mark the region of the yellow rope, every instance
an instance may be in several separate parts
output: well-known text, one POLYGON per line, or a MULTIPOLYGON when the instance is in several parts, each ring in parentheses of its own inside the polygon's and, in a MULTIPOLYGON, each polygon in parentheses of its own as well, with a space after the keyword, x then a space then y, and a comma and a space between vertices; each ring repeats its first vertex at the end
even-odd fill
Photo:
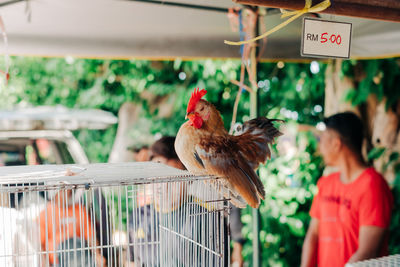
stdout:
POLYGON ((312 0, 306 0, 305 3, 305 7, 301 10, 292 11, 288 11, 281 9, 282 14, 281 18, 292 16, 292 17, 263 34, 259 36, 245 41, 235 42, 224 40, 224 43, 230 45, 240 45, 250 43, 260 39, 264 38, 273 33, 281 29, 304 14, 309 12, 313 13, 317 13, 322 11, 329 7, 331 5, 330 0, 326 0, 314 6, 310 6, 312 5, 312 0))

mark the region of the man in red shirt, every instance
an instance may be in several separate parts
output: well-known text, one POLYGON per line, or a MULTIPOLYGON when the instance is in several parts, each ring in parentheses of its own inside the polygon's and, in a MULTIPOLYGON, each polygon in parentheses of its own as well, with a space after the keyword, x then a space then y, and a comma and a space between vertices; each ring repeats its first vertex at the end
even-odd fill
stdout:
POLYGON ((322 133, 319 148, 326 165, 338 168, 338 172, 321 178, 317 183, 318 193, 315 197, 310 211, 311 221, 303 246, 301 267, 312 266, 333 267, 338 266, 342 267, 347 263, 359 261, 387 254, 387 231, 389 227, 393 200, 391 192, 384 178, 371 167, 367 166, 362 156, 363 128, 362 122, 354 113, 347 112, 334 115, 325 120, 326 129, 322 133))

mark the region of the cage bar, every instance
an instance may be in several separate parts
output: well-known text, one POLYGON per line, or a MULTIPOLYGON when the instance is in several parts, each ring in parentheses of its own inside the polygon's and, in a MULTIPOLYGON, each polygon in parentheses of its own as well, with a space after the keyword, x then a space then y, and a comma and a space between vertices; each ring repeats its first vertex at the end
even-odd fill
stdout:
POLYGON ((346 264, 345 267, 382 267, 395 267, 400 266, 400 254, 395 254, 397 255, 394 255, 383 257, 368 260, 351 263, 346 264))
POLYGON ((0 168, 0 244, 0 266, 119 266, 229 266, 229 200, 220 193, 220 178, 208 176, 193 176, 187 172, 160 165, 159 163, 137 163, 73 165, 55 165, 4 167, 0 168))

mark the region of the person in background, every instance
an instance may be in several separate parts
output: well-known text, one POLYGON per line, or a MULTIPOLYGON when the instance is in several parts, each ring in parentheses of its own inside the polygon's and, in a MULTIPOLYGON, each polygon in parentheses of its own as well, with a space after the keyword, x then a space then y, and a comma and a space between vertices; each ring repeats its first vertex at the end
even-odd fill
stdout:
POLYGON ((131 149, 133 152, 133 158, 135 162, 142 162, 149 161, 150 157, 150 150, 148 146, 145 145, 139 148, 131 149))
POLYGON ((185 170, 186 170, 185 166, 182 163, 178 157, 174 149, 175 137, 169 136, 164 136, 155 142, 150 148, 150 160, 154 162, 158 162, 178 169, 185 170))
MULTIPOLYGON (((132 146, 127 149, 133 151, 133 161, 136 162, 146 162, 150 160, 150 154, 151 152, 149 146, 145 145, 137 147, 138 146, 132 146)), ((140 190, 137 194, 137 204, 142 207, 142 206, 149 205, 152 201, 151 197, 152 193, 151 190, 151 186, 147 185, 149 186, 146 186, 147 190, 140 190)))
MULTIPOLYGON (((179 159, 174 149, 175 137, 167 136, 163 137, 151 146, 151 160, 155 162, 159 162, 170 166, 176 168, 184 170, 186 169, 179 159)), ((233 249, 231 255, 231 262, 232 266, 239 267, 243 266, 242 246, 243 246, 245 240, 241 232, 243 225, 240 218, 241 214, 240 209, 232 206, 230 220, 231 239, 233 242, 233 249)))
POLYGON ((91 219, 84 205, 77 203, 73 197, 73 189, 67 189, 57 192, 53 199, 49 201, 45 209, 39 215, 38 220, 40 228, 40 237, 42 250, 50 253, 44 255, 43 261, 50 266, 74 266, 78 267, 89 266, 104 266, 105 260, 102 256, 99 249, 94 249, 98 243, 94 233, 94 227, 91 219))
MULTIPOLYGON (((159 242, 157 233, 159 224, 163 214, 169 214, 172 205, 174 210, 180 203, 182 192, 173 192, 168 200, 162 201, 157 201, 162 194, 157 192, 162 184, 151 185, 151 184, 145 186, 143 190, 138 190, 137 194, 138 198, 138 208, 130 214, 129 239, 130 243, 139 243, 144 244, 129 247, 129 258, 130 262, 128 266, 144 265, 157 266, 160 264, 159 246, 154 244, 159 242), (146 191, 146 202, 142 199, 146 191)), ((160 139, 153 144, 149 149, 146 147, 137 151, 138 156, 143 149, 148 150, 146 159, 155 162, 161 163, 175 168, 184 170, 185 168, 178 158, 174 149, 174 137, 167 136, 160 139)), ((169 190, 177 190, 176 186, 172 186, 169 190)), ((135 159, 137 161, 143 161, 144 157, 135 159)), ((162 189, 168 190, 167 187, 162 189)))
MULTIPOLYGON (((150 161, 161 163, 178 169, 185 170, 184 166, 179 159, 174 148, 175 137, 169 136, 165 136, 154 143, 150 148, 150 161)), ((179 202, 182 201, 182 197, 178 196, 188 194, 185 189, 171 195, 178 197, 169 199, 169 201, 162 201, 153 200, 153 204, 145 206, 140 209, 140 215, 136 212, 136 218, 153 218, 153 222, 160 220, 162 221, 163 213, 174 212, 176 215, 180 213, 179 202), (174 210, 168 210, 168 206, 172 205, 174 210), (162 203, 162 207, 161 207, 156 203, 162 203), (159 216, 154 214, 161 212, 159 216)), ((245 242, 241 232, 242 226, 240 219, 240 210, 235 208, 231 211, 231 219, 230 219, 232 239, 234 242, 232 255, 232 263, 236 264, 232 266, 243 266, 242 249, 242 244, 245 242)), ((146 232, 148 241, 151 239, 151 234, 152 230, 150 224, 147 225, 147 229, 141 229, 144 227, 140 227, 141 222, 135 221, 133 217, 130 221, 131 225, 130 229, 136 229, 136 231, 130 231, 129 238, 131 242, 140 238, 146 238, 146 232)), ((135 263, 142 262, 147 263, 142 259, 147 258, 143 256, 150 255, 144 250, 151 251, 151 245, 146 249, 136 246, 130 248, 130 256, 131 264, 134 260, 135 263)), ((185 211, 191 213, 201 213, 202 210, 206 211, 206 205, 201 205, 201 201, 192 196, 187 199, 192 199, 191 202, 200 204, 198 205, 190 205, 190 211, 185 211)), ((182 224, 183 229, 178 230, 185 233, 185 235, 190 236, 195 239, 198 238, 194 234, 192 229, 186 229, 184 224, 182 224)), ((160 255, 153 255, 152 259, 147 262, 148 263, 158 265, 160 255)), ((199 225, 201 221, 194 222, 193 219, 199 217, 197 216, 188 217, 193 218, 187 225, 191 225, 195 224, 199 225)), ((174 186, 175 187, 166 190, 178 190, 179 186, 174 186)), ((209 227, 211 232, 213 227, 209 227)))
POLYGON ((322 133, 319 148, 326 165, 336 167, 339 171, 318 179, 318 193, 314 198, 310 212, 311 220, 303 245, 301 266, 342 267, 346 264, 380 256, 386 255, 388 247, 387 240, 393 202, 392 194, 384 178, 373 168, 367 166, 362 155, 362 145, 364 136, 363 123, 354 113, 347 112, 334 115, 324 120, 326 128, 322 133))

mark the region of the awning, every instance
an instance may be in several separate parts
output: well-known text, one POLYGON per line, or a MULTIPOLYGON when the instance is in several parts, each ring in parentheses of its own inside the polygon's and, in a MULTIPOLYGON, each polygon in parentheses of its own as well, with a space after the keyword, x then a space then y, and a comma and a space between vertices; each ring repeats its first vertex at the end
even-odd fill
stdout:
MULTIPOLYGON (((39 1, 29 1, 31 16, 30 22, 26 10, 26 0, 0 7, 0 12, 8 33, 9 45, 9 53, 15 55, 62 56, 128 58, 164 59, 179 57, 184 58, 213 57, 239 57, 239 47, 223 44, 224 40, 239 40, 239 33, 231 31, 226 12, 148 3, 125 0, 43 0, 39 1)), ((353 22, 353 35, 351 56, 359 58, 389 57, 400 55, 400 23, 378 21, 322 14, 321 17, 331 20, 353 22)), ((300 36, 302 28, 302 19, 299 19, 268 38, 267 49, 263 55, 263 59, 300 59, 300 36)), ((225 9, 238 5, 229 0, 216 1, 212 0, 167 0, 163 2, 176 2, 215 7, 225 9)), ((265 29, 269 29, 283 21, 277 9, 264 17, 265 29)), ((0 0, 0 6, 10 1, 0 0)))

